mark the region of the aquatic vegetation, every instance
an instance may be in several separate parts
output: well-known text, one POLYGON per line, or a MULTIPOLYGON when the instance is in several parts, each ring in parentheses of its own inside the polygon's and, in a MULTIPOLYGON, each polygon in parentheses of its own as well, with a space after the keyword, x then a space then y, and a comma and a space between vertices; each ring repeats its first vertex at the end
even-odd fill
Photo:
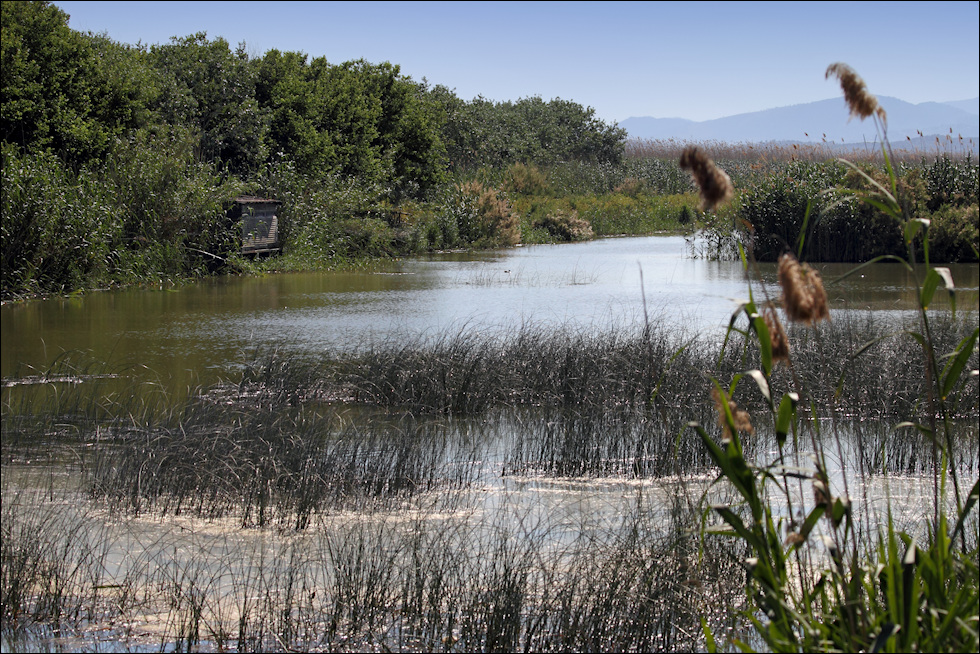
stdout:
MULTIPOLYGON (((951 414, 961 393, 976 393, 977 370, 967 363, 974 357, 980 331, 972 324, 968 334, 951 348, 942 348, 933 336, 932 296, 943 286, 955 311, 955 287, 948 269, 929 264, 929 220, 910 216, 891 162, 885 114, 852 68, 834 63, 826 72, 840 79, 852 116, 874 118, 880 134, 887 179, 882 184, 850 162, 843 162, 868 182, 868 190, 856 189, 853 195, 888 215, 903 236, 907 252, 901 263, 913 272, 917 267, 914 239, 921 234, 924 257, 920 277, 913 277, 918 305, 918 323, 902 334, 918 347, 924 387, 912 419, 896 424, 894 430, 915 429, 928 438, 931 483, 931 515, 919 528, 896 527, 897 501, 887 493, 883 507, 874 507, 856 483, 879 471, 864 454, 867 444, 858 438, 856 461, 847 457, 840 423, 833 415, 836 394, 823 395, 828 380, 808 385, 795 376, 790 384, 774 384, 772 322, 762 317, 751 295, 743 308, 749 328, 728 330, 758 344, 758 352, 744 359, 751 368, 735 373, 727 386, 713 376, 712 389, 724 435, 720 443, 696 421, 688 426, 698 434, 719 471, 717 481, 735 490, 736 501, 711 505, 711 517, 702 532, 706 541, 719 536, 741 543, 749 550, 743 561, 749 606, 744 615, 763 646, 772 651, 967 651, 980 647, 978 604, 980 593, 976 504, 980 501, 980 480, 967 490, 954 463, 957 448, 951 414), (761 419, 771 423, 778 450, 768 457, 746 451, 742 443, 751 442, 761 419), (766 400, 753 422, 731 399, 742 380, 766 400), (810 461, 799 458, 800 441, 811 440, 810 461), (802 416, 800 409, 809 405, 812 411, 802 416)), ((782 289, 782 307, 789 320, 807 325, 830 319, 819 275, 788 252, 780 258, 779 278, 782 289)), ((804 251, 808 206, 796 244, 797 257, 804 251)), ((729 641, 742 650, 754 649, 750 639, 734 638, 729 641)), ((751 271, 753 252, 741 252, 746 271, 751 271)), ((708 624, 704 625, 710 650, 717 647, 708 624)), ((785 363, 792 369, 797 355, 790 347, 785 363)))

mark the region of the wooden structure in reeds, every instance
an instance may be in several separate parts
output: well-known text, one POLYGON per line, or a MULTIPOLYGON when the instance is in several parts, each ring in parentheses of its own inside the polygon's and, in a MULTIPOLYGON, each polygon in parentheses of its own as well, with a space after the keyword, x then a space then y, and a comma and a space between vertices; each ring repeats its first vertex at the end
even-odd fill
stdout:
POLYGON ((235 221, 241 220, 242 230, 242 246, 241 251, 243 255, 273 254, 280 251, 277 210, 282 204, 276 200, 250 196, 242 196, 235 199, 229 215, 235 221))

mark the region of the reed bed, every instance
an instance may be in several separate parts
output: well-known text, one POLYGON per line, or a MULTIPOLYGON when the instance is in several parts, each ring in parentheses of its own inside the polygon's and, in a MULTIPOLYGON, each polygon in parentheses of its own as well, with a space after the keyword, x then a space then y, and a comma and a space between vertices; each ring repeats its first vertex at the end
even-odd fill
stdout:
POLYGON ((6 496, 3 506, 4 588, 21 594, 4 594, 5 629, 44 622, 63 635, 85 637, 87 624, 125 648, 160 647, 167 650, 316 651, 408 650, 413 651, 634 651, 679 650, 704 646, 698 631, 702 618, 722 632, 732 627, 725 604, 741 605, 738 565, 725 547, 699 550, 696 535, 688 527, 698 511, 675 489, 652 487, 609 512, 608 521, 553 509, 533 515, 524 507, 487 511, 476 504, 448 513, 416 505, 416 510, 393 513, 350 513, 321 521, 308 532, 242 532, 232 525, 188 520, 107 522, 103 509, 77 504, 68 512, 63 502, 29 490, 6 496), (28 561, 35 565, 7 566, 11 560, 28 561))
MULTIPOLYGON (((159 394, 142 411, 134 394, 103 395, 99 384, 75 384, 56 394, 31 384, 6 397, 3 416, 3 629, 24 639, 40 626, 92 641, 94 626, 129 646, 169 649, 502 651, 637 651, 702 649, 708 646, 702 623, 716 636, 745 634, 744 544, 701 539, 704 502, 731 503, 731 490, 721 484, 706 488, 716 468, 702 441, 682 426, 697 417, 720 443, 724 438, 706 382, 714 375, 739 374, 757 345, 724 348, 716 338, 681 334, 652 324, 607 332, 536 328, 484 334, 462 330, 407 342, 380 343, 320 360, 268 353, 246 360, 238 378, 168 402, 159 394), (18 479, 19 463, 43 451, 49 444, 48 478, 18 479)), ((806 460, 813 442, 866 471, 868 485, 882 475, 906 476, 927 473, 936 464, 930 442, 921 432, 887 428, 922 409, 921 352, 890 335, 907 326, 849 313, 812 330, 787 329, 794 367, 774 369, 772 385, 798 379, 833 393, 801 401, 830 406, 782 450, 788 460, 806 460)), ((957 457, 950 462, 964 475, 978 471, 977 398, 965 387, 950 397, 966 426, 956 430, 957 457)), ((778 436, 760 422, 742 452, 766 461, 777 451, 778 436)), ((973 313, 961 311, 957 320, 936 321, 937 343, 954 343, 976 323, 973 313)), ((880 516, 873 488, 854 498, 867 514, 862 532, 867 536, 880 516)), ((752 415, 766 411, 755 395, 732 395, 752 415)), ((910 506, 900 523, 911 533, 924 523, 910 506)))
MULTIPOLYGON (((817 143, 755 142, 730 142, 713 140, 693 142, 681 139, 662 139, 634 138, 626 141, 624 153, 627 159, 654 159, 677 162, 685 148, 695 145, 712 153, 712 157, 719 162, 739 161, 757 165, 773 162, 785 162, 798 161, 821 162, 832 161, 842 157, 854 162, 883 162, 881 143, 877 141, 860 145, 834 143, 823 140, 817 143)), ((972 138, 964 139, 960 136, 945 135, 928 141, 917 139, 895 144, 892 163, 917 163, 924 158, 931 159, 945 155, 953 159, 976 158, 977 144, 972 138)))

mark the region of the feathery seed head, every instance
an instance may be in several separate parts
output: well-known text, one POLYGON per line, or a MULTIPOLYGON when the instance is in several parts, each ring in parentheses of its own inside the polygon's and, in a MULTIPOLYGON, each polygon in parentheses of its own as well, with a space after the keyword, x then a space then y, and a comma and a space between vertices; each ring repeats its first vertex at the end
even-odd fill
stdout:
POLYGON ((779 258, 778 277, 782 290, 783 308, 790 320, 810 325, 821 320, 830 320, 826 293, 819 273, 807 264, 801 264, 791 253, 785 253, 779 258))
POLYGON ((835 76, 840 82, 852 118, 856 116, 863 120, 877 114, 883 123, 887 123, 887 115, 883 108, 879 105, 876 97, 868 91, 864 81, 851 67, 846 64, 838 62, 830 65, 826 70, 825 79, 835 76))
POLYGON ((724 171, 717 167, 707 155, 696 146, 689 146, 682 152, 679 163, 682 169, 690 171, 699 187, 703 210, 707 211, 731 199, 734 191, 729 177, 724 171))

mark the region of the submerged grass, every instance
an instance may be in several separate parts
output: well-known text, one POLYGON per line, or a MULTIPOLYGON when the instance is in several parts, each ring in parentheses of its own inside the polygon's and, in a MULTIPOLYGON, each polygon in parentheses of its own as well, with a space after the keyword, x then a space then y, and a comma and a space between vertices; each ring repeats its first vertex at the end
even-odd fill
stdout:
POLYGON ((98 508, 71 513, 44 496, 25 491, 3 503, 5 587, 22 593, 5 595, 4 629, 46 622, 66 635, 83 633, 88 619, 126 647, 154 646, 188 652, 207 642, 216 649, 331 651, 402 649, 421 651, 635 651, 682 650, 700 646, 698 627, 703 616, 720 631, 731 626, 720 602, 739 602, 736 564, 722 547, 699 551, 695 535, 686 527, 697 513, 676 490, 651 488, 600 521, 586 514, 557 511, 533 515, 521 507, 488 511, 475 504, 450 513, 423 508, 384 514, 345 514, 305 532, 243 533, 189 521, 107 523, 98 508), (8 566, 5 562, 27 559, 34 566, 8 566), (87 536, 91 536, 101 549, 87 552, 87 536), (99 528, 105 533, 88 535, 79 525, 99 528), (58 590, 49 586, 57 572, 58 590))

